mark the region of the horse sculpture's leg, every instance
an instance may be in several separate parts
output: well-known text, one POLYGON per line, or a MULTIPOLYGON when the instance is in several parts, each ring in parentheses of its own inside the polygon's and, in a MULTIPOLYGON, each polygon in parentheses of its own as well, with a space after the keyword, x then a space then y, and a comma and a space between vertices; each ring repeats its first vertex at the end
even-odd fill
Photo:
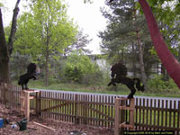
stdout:
POLYGON ((111 82, 109 82, 108 86, 110 86, 111 85, 116 86, 116 81, 113 77, 111 80, 111 82))
POLYGON ((134 87, 134 85, 127 84, 127 86, 131 91, 131 92, 128 96, 128 98, 133 98, 134 94, 135 94, 136 90, 134 87))
POLYGON ((27 84, 26 82, 25 84, 25 89, 27 90, 28 89, 27 84))
POLYGON ((24 84, 21 84, 22 88, 23 91, 24 89, 24 84))
POLYGON ((131 92, 128 96, 128 98, 133 98, 134 93, 135 95, 136 90, 134 86, 134 80, 131 79, 123 76, 124 77, 120 76, 122 77, 118 77, 111 79, 111 81, 108 85, 108 86, 112 85, 116 86, 116 82, 117 83, 125 84, 131 91, 131 92))

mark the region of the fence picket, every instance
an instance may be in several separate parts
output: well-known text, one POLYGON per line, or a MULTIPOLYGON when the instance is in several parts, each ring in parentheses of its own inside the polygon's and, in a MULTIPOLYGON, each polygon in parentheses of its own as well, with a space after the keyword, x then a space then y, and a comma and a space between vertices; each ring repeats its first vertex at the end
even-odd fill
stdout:
POLYGON ((169 127, 172 127, 171 124, 172 112, 171 113, 172 105, 172 101, 170 101, 170 105, 169 118, 169 127))
MULTIPOLYGON (((160 114, 160 110, 158 108, 157 115, 157 126, 160 126, 160 116, 159 118, 160 114)), ((161 107, 160 106, 160 100, 159 99, 157 100, 158 104, 157 108, 161 107)))
MULTIPOLYGON (((146 127, 149 123, 148 124, 149 119, 148 121, 149 115, 149 110, 150 109, 146 109, 146 127)), ((145 105, 149 108, 149 99, 147 99, 147 105, 145 105)))
MULTIPOLYGON (((175 122, 176 124, 176 119, 175 115, 176 117, 176 112, 173 112, 173 127, 177 127, 176 126, 175 122)), ((175 106, 172 106, 176 109, 177 109, 176 106, 176 102, 175 100, 173 105, 175 106)))
MULTIPOLYGON (((145 124, 145 99, 143 97, 143 102, 142 107, 143 107, 142 112, 143 116, 142 119, 143 127, 145 124)), ((145 126, 143 129, 144 131, 145 126)))
POLYGON ((165 122, 164 111, 163 112, 164 104, 164 100, 162 100, 162 101, 161 114, 162 114, 161 119, 161 126, 164 126, 165 122))
MULTIPOLYGON (((153 126, 153 130, 156 125, 156 109, 154 109, 153 110, 154 114, 153 112, 154 117, 153 121, 154 119, 153 123, 154 127, 153 126)), ((154 105, 154 108, 156 108, 156 98, 154 101, 153 107, 154 105)))
MULTIPOLYGON (((136 106, 135 111, 135 124, 139 123, 138 122, 138 98, 136 98, 135 102, 136 106)), ((137 127, 139 126, 135 126, 136 131, 137 129, 137 127)))
MULTIPOLYGON (((168 118, 168 111, 165 111, 165 126, 167 126, 168 122, 167 124, 168 118)), ((165 103, 166 107, 165 108, 169 107, 168 106, 168 100, 166 100, 166 105, 165 103)))
MULTIPOLYGON (((142 109, 140 107, 139 112, 139 124, 142 124, 142 117, 141 112, 142 114, 142 109)), ((140 102, 139 100, 139 106, 142 106, 142 98, 139 98, 140 102)), ((140 127, 140 130, 142 130, 142 127, 140 127)))

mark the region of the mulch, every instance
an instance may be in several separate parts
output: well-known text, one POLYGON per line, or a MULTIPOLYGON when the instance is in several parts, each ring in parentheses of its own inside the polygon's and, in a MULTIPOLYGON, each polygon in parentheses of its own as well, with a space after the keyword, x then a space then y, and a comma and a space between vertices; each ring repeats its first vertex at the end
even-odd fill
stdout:
POLYGON ((12 124, 15 124, 23 119, 23 116, 18 113, 15 109, 9 108, 2 104, 0 104, 0 118, 8 119, 7 120, 11 123, 9 124, 5 124, 4 127, 0 128, 0 135, 112 135, 115 133, 110 129, 102 128, 100 127, 96 127, 84 125, 76 125, 71 123, 60 121, 49 119, 43 119, 35 117, 32 117, 30 121, 27 124, 27 129, 23 131, 19 131, 19 127, 17 126, 16 128, 12 128, 12 124), (44 125, 49 127, 55 129, 55 131, 50 130, 40 126, 39 126, 33 123, 36 122, 37 122, 44 125))

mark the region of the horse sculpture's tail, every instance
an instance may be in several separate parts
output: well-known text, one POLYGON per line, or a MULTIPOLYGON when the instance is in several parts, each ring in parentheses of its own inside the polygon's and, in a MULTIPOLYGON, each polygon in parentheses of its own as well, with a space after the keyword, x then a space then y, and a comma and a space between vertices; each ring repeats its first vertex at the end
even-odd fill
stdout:
POLYGON ((141 82, 139 78, 135 78, 133 79, 136 85, 137 90, 142 91, 142 93, 145 89, 144 88, 144 84, 141 84, 141 82))

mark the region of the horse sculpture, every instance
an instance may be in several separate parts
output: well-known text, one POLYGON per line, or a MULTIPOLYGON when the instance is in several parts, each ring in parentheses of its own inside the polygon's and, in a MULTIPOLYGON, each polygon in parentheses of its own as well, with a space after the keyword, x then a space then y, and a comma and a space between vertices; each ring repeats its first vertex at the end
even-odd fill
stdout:
POLYGON ((28 89, 27 85, 30 79, 36 80, 37 79, 36 75, 37 75, 36 71, 37 67, 35 63, 30 63, 27 68, 27 73, 24 74, 20 76, 18 83, 18 84, 22 86, 22 90, 27 89, 28 89))
POLYGON ((115 64, 114 64, 111 69, 111 82, 109 82, 108 86, 112 85, 115 86, 116 86, 116 82, 117 83, 125 84, 131 91, 131 92, 128 96, 128 98, 133 98, 134 93, 135 95, 136 89, 143 92, 145 89, 144 90, 144 85, 141 85, 141 82, 139 78, 133 78, 133 79, 126 77, 127 75, 127 68, 120 62, 115 64))

